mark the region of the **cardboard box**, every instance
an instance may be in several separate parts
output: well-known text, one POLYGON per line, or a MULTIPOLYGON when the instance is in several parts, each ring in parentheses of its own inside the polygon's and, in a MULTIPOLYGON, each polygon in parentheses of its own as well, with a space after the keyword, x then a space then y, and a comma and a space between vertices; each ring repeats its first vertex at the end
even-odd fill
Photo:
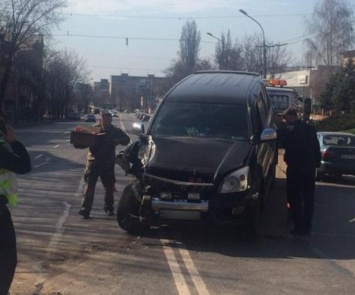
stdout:
POLYGON ((70 139, 70 143, 74 145, 74 147, 81 148, 93 147, 94 146, 101 143, 104 139, 105 135, 105 133, 100 133, 96 134, 85 132, 71 131, 70 139))
POLYGON ((75 131, 91 133, 96 134, 100 133, 101 128, 99 126, 85 125, 77 125, 76 129, 75 130, 75 131))

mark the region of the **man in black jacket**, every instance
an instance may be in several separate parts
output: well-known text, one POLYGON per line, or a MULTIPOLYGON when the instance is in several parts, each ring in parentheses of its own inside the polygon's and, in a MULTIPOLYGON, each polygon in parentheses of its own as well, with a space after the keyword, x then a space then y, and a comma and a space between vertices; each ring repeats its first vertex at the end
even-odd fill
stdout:
POLYGON ((284 117, 287 125, 278 129, 278 138, 282 147, 285 149, 284 159, 287 165, 287 196, 291 211, 292 218, 294 223, 294 227, 290 233, 294 235, 308 235, 311 233, 314 210, 315 175, 316 169, 320 164, 321 158, 320 147, 315 128, 308 124, 299 120, 298 115, 296 110, 291 109, 287 111, 284 117))
POLYGON ((114 215, 114 199, 113 195, 115 186, 115 176, 114 172, 115 158, 115 149, 118 144, 126 145, 130 142, 130 138, 126 133, 116 126, 112 125, 112 115, 107 110, 103 110, 101 114, 101 122, 93 126, 100 128, 100 133, 103 133, 102 140, 97 145, 90 147, 88 152, 86 168, 84 173, 85 185, 83 196, 82 206, 79 213, 84 219, 88 219, 93 205, 96 184, 99 176, 105 189, 104 210, 107 215, 114 215))
POLYGON ((13 173, 20 174, 28 173, 31 169, 31 163, 29 155, 23 144, 17 140, 13 128, 7 125, 1 125, 0 132, 0 295, 4 295, 8 294, 15 272, 17 261, 16 239, 15 232, 10 212, 7 206, 8 203, 15 205, 17 201, 17 196, 15 188, 15 182, 16 180, 13 173))

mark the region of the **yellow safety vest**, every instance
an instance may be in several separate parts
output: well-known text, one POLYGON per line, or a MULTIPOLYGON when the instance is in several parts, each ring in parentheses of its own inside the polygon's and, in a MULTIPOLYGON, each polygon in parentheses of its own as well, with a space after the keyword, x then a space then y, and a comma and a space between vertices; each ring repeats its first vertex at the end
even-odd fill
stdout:
POLYGON ((1 170, 0 168, 0 195, 5 195, 7 198, 9 204, 13 206, 16 206, 18 202, 17 187, 17 179, 16 174, 12 172, 2 168, 1 170))
MULTIPOLYGON (((0 168, 0 195, 4 195, 7 197, 8 203, 12 206, 16 206, 18 202, 17 185, 17 175, 14 173, 6 169, 2 168, 0 168)), ((0 144, 5 142, 1 138, 0 140, 0 144)))

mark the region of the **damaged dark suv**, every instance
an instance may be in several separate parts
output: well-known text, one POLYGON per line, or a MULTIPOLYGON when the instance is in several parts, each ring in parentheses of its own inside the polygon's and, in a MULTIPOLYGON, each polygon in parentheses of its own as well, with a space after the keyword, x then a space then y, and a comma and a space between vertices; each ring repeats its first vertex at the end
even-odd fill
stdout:
MULTIPOLYGON (((171 220, 180 221, 210 221, 218 223, 228 223, 243 224, 250 235, 256 235, 259 213, 266 199, 275 175, 276 159, 276 131, 271 127, 272 107, 261 78, 257 74, 245 72, 225 71, 206 71, 193 74, 176 84, 165 96, 151 119, 145 134, 138 134, 146 140, 146 145, 141 143, 136 146, 135 158, 140 160, 139 173, 134 173, 138 178, 127 186, 118 205, 117 216, 119 225, 129 233, 148 228, 155 223, 163 223, 171 220), (150 152, 145 158, 137 151, 143 147, 150 152)), ((142 125, 136 124, 134 130, 136 134, 143 132, 142 125)), ((133 170, 138 171, 130 154, 130 162, 133 170)))

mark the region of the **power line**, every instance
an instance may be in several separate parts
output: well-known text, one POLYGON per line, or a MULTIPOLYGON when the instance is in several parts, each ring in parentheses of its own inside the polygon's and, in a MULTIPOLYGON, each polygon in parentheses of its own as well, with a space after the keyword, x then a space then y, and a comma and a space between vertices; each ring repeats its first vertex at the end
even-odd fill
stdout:
MULTIPOLYGON (((74 16, 95 17, 100 17, 119 18, 140 19, 171 19, 176 20, 197 19, 231 19, 240 18, 243 17, 238 15, 222 16, 189 16, 183 17, 179 16, 173 17, 175 16, 142 16, 124 15, 102 14, 87 14, 73 13, 69 13, 65 15, 74 16)), ((282 17, 301 16, 312 15, 308 13, 301 14, 303 13, 298 13, 300 14, 283 14, 253 15, 253 17, 263 18, 264 17, 282 17)))
MULTIPOLYGON (((165 38, 143 37, 124 37, 120 36, 104 35, 98 35, 76 34, 70 34, 68 30, 67 34, 53 34, 50 36, 59 37, 71 37, 86 38, 107 39, 125 40, 126 45, 128 45, 130 40, 154 41, 175 42, 180 42, 181 39, 171 38, 165 38)), ((268 47, 271 47, 287 45, 295 43, 302 42, 308 39, 307 37, 313 35, 311 34, 307 34, 292 38, 281 43, 275 44, 268 47), (302 38, 301 40, 296 40, 299 39, 302 38), (294 40, 296 41, 291 41, 294 40)), ((211 44, 215 44, 215 42, 207 41, 200 41, 200 43, 211 44)))
POLYGON ((140 40, 159 41, 178 41, 181 39, 163 38, 157 38, 137 37, 123 37, 119 36, 101 35, 96 35, 76 34, 70 34, 69 32, 66 34, 55 34, 50 36, 67 37, 74 37, 89 38, 93 38, 112 39, 117 39, 126 40, 127 38, 133 40, 140 40))
MULTIPOLYGON (((96 35, 76 34, 70 34, 69 32, 66 34, 53 34, 50 36, 59 37, 70 37, 89 38, 109 39, 125 40, 125 41, 128 46, 128 40, 134 40, 153 41, 172 41, 176 42, 177 40, 178 42, 182 39, 164 38, 142 37, 123 37, 119 36, 101 35, 96 35)), ((213 42, 207 41, 199 41, 202 43, 209 43, 213 44, 213 42)))

